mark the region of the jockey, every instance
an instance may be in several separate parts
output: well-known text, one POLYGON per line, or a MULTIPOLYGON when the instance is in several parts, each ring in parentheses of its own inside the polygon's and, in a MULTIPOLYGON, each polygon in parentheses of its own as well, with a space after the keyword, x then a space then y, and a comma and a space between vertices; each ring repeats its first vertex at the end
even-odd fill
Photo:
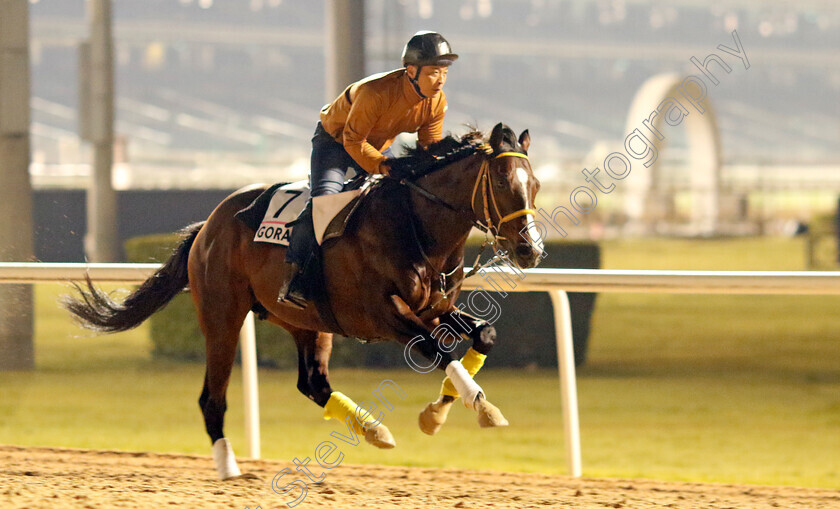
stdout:
MULTIPOLYGON (((359 173, 389 174, 390 146, 398 134, 418 132, 418 145, 425 147, 442 139, 442 129, 447 103, 442 88, 446 81, 448 68, 457 58, 446 39, 438 33, 423 31, 415 34, 405 46, 402 55, 403 68, 371 76, 350 85, 331 103, 322 108, 312 143, 310 182, 312 197, 341 192, 347 169, 351 167, 359 173)), ((305 308, 306 295, 300 278, 317 245, 312 222, 311 199, 296 221, 285 259, 292 275, 280 290, 278 301, 305 308)))

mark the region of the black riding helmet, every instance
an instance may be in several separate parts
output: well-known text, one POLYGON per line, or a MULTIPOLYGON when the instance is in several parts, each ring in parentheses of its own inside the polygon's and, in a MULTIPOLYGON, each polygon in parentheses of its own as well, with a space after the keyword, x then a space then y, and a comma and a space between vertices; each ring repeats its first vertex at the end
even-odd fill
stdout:
POLYGON ((408 42, 405 46, 402 55, 402 60, 403 66, 414 65, 420 67, 429 65, 434 66, 450 66, 459 56, 453 53, 450 45, 446 39, 438 33, 429 31, 419 31, 408 42))

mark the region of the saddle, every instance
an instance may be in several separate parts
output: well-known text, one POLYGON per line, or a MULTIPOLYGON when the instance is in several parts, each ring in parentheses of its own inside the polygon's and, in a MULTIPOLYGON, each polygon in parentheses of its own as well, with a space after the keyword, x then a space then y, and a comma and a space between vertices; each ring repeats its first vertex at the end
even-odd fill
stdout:
MULTIPOLYGON (((288 247, 296 220, 311 195, 307 180, 298 182, 274 184, 262 193, 248 206, 236 213, 235 217, 256 232, 253 241, 278 245, 288 247)), ((381 179, 381 175, 358 175, 345 182, 342 192, 334 194, 314 197, 312 205, 313 224, 319 246, 329 239, 340 237, 345 231, 362 200, 381 179)))
MULTIPOLYGON (((310 194, 307 181, 274 184, 262 193, 247 207, 236 213, 235 217, 255 232, 254 242, 268 243, 288 247, 297 217, 305 206, 310 194)), ((346 182, 341 193, 314 197, 312 216, 316 239, 319 245, 330 239, 340 237, 346 230, 363 200, 382 180, 382 175, 358 175, 346 182)), ((314 302, 323 322, 332 332, 345 335, 335 316, 327 294, 323 271, 323 257, 320 249, 316 249, 313 259, 300 277, 309 282, 308 298, 314 302)), ((265 319, 269 312, 257 301, 252 308, 260 319, 265 319)))

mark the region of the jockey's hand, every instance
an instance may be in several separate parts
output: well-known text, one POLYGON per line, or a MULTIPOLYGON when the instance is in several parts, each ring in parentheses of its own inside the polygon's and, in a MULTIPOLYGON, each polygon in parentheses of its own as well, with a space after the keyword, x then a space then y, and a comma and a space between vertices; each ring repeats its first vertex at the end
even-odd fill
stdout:
POLYGON ((388 176, 390 176, 392 170, 391 165, 391 161, 393 160, 387 159, 379 163, 379 169, 378 173, 388 176))
POLYGON ((409 164, 409 158, 399 158, 397 159, 391 159, 381 164, 388 164, 388 170, 387 175, 398 180, 414 177, 414 172, 417 168, 413 164, 409 164))

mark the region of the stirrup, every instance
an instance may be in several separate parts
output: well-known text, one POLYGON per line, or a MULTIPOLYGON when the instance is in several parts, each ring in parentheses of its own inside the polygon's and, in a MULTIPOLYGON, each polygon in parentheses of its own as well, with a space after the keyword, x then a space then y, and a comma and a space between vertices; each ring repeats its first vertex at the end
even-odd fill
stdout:
POLYGON ((299 290, 294 289, 294 283, 296 278, 302 277, 300 266, 296 263, 292 262, 288 264, 290 268, 291 277, 280 287, 278 294, 277 302, 290 305, 299 309, 304 309, 306 306, 306 300, 299 290))
POLYGON ((276 301, 281 304, 285 304, 301 310, 307 308, 307 301, 300 293, 296 292, 280 292, 276 301))
POLYGON ((307 307, 307 301, 299 295, 293 294, 289 294, 284 296, 282 295, 278 297, 278 303, 283 304, 289 305, 297 309, 302 310, 307 307))

